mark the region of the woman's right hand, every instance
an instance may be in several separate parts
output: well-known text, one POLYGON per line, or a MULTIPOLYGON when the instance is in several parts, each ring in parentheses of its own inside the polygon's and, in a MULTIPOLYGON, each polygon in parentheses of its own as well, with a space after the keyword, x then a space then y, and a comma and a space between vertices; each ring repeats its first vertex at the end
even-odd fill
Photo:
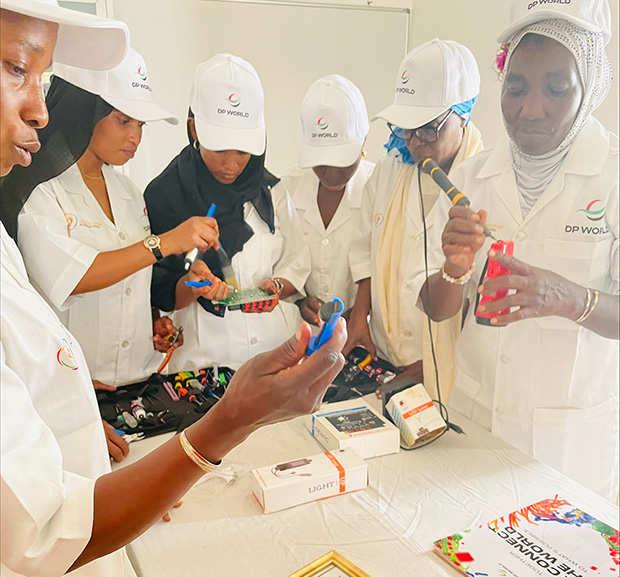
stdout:
POLYGON ((486 241, 486 237, 482 225, 486 223, 487 213, 483 210, 474 213, 470 208, 462 206, 453 206, 448 213, 449 218, 442 235, 442 247, 446 260, 444 267, 445 272, 456 279, 467 273, 473 265, 477 253, 486 241))
POLYGON ((310 324, 318 327, 321 326, 320 318, 318 313, 325 302, 313 295, 306 296, 299 305, 301 317, 310 324))
POLYGON ((368 351, 371 355, 373 359, 377 359, 376 352, 376 348, 371 338, 368 320, 368 313, 361 312, 354 307, 352 310, 348 326, 348 338, 342 352, 345 356, 356 346, 360 346, 368 351))
POLYGON ((194 248, 198 248, 199 251, 205 252, 211 248, 219 249, 219 229, 216 219, 209 217, 195 216, 190 218, 170 231, 160 235, 161 245, 161 249, 163 256, 168 256, 174 254, 182 254, 187 252, 194 248))
POLYGON ((208 280, 212 283, 211 286, 199 287, 192 287, 191 289, 196 298, 203 297, 209 300, 223 300, 227 298, 230 290, 228 286, 221 279, 214 275, 204 261, 197 259, 192 264, 188 274, 188 280, 198 282, 208 280))

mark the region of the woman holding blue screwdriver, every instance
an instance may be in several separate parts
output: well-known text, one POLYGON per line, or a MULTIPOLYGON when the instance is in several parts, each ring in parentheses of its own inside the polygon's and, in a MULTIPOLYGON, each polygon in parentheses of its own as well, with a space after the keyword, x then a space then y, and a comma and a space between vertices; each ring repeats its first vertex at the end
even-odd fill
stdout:
POLYGON ((221 249, 201 253, 187 273, 186 266, 192 255, 168 257, 154 267, 152 287, 152 303, 161 310, 172 311, 175 323, 184 327, 185 345, 171 358, 170 371, 195 370, 214 365, 236 368, 255 355, 281 344, 295 331, 298 315, 293 301, 304 295, 303 288, 310 270, 310 255, 288 193, 272 196, 271 189, 279 180, 265 168, 266 137, 263 107, 264 95, 258 75, 252 66, 240 58, 227 54, 219 54, 197 67, 191 92, 188 131, 190 143, 146 189, 145 199, 154 233, 163 233, 194 215, 205 215, 214 204, 221 249), (223 279, 230 288, 244 290, 260 288, 271 294, 270 304, 259 311, 266 314, 246 314, 238 310, 228 310, 214 302, 206 291, 214 292, 212 287, 187 286, 187 282, 204 280, 219 284, 223 279))
MULTIPOLYGON (((141 139, 142 127, 146 121, 165 120, 176 124, 175 118, 153 102, 144 59, 131 48, 124 61, 112 71, 95 72, 58 64, 48 97, 50 124, 42 133, 42 140, 59 128, 66 132, 69 155, 62 146, 47 147, 25 174, 34 175, 36 187, 18 217, 18 241, 32 282, 52 305, 63 322, 82 345, 96 389, 113 390, 117 386, 142 380, 157 370, 176 330, 169 317, 153 318, 150 303, 151 266, 159 256, 184 252, 193 246, 217 246, 217 224, 212 219, 198 218, 188 221, 160 238, 149 236, 150 228, 142 194, 130 180, 111 167, 123 165, 134 156, 141 139)), ((126 454, 128 447, 107 428, 110 454, 118 461, 126 454)), ((71 366, 71 353, 67 351, 59 360, 71 366)), ((210 289, 217 296, 218 284, 210 289)), ((21 172, 17 171, 10 178, 18 178, 21 172)), ((11 189, 11 180, 2 185, 11 189)))

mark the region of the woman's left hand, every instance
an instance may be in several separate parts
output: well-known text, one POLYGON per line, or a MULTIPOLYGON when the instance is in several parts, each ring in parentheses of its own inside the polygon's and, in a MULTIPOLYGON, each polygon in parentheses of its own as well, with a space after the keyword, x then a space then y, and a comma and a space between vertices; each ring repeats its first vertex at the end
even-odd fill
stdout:
POLYGON ((586 292, 584 288, 551 271, 528 265, 509 255, 490 250, 487 255, 500 265, 509 269, 512 273, 486 280, 478 290, 481 295, 490 295, 501 290, 515 291, 502 298, 479 307, 480 312, 491 313, 515 307, 516 311, 490 318, 491 325, 503 326, 519 320, 551 316, 564 317, 573 320, 579 317, 585 306, 586 292))
MULTIPOLYGON (((171 345, 171 337, 178 331, 169 317, 164 316, 156 319, 153 324, 153 342, 155 350, 162 353, 166 353, 171 345)), ((183 345, 183 334, 181 333, 173 346, 176 348, 183 345)))
POLYGON ((247 311, 245 312, 251 313, 255 313, 272 312, 276 307, 279 303, 279 300, 282 289, 274 279, 265 279, 260 283, 259 288, 267 292, 272 296, 273 300, 272 304, 263 308, 259 310, 247 311))

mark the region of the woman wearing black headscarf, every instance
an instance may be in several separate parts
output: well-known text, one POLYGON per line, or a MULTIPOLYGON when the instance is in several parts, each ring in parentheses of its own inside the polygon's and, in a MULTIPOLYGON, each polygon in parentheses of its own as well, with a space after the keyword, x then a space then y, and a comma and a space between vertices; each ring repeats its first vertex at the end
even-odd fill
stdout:
POLYGON ((171 360, 171 370, 195 369, 215 364, 237 367, 250 358, 281 343, 294 332, 297 318, 296 307, 281 300, 301 294, 310 268, 310 256, 300 237, 301 232, 288 194, 272 199, 271 189, 279 180, 265 169, 265 130, 262 87, 256 72, 250 64, 235 56, 220 54, 197 67, 191 92, 188 131, 190 143, 146 189, 145 196, 153 233, 163 233, 189 217, 207 214, 211 205, 215 203, 221 245, 230 259, 240 289, 262 288, 275 296, 276 304, 259 314, 245 314, 238 311, 224 311, 202 296, 202 289, 187 288, 185 279, 212 273, 224 279, 221 256, 213 249, 194 262, 187 276, 183 256, 170 257, 155 266, 152 284, 152 303, 164 311, 175 310, 174 323, 185 326, 185 346, 171 360))

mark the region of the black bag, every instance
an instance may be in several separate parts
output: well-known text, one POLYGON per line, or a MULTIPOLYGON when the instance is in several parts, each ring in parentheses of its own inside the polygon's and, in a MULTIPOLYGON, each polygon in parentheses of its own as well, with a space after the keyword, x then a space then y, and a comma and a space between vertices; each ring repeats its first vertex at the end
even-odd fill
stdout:
POLYGON ((377 388, 393 379, 397 374, 396 368, 390 363, 383 359, 373 360, 367 350, 361 347, 355 347, 347 354, 345 366, 327 390, 322 402, 331 403, 356 398, 376 391, 377 388))
POLYGON ((144 381, 118 387, 116 391, 96 391, 97 400, 102 418, 116 428, 124 431, 128 434, 144 433, 144 438, 173 431, 179 432, 201 418, 223 395, 234 373, 232 369, 220 367, 216 374, 211 367, 194 372, 189 371, 166 375, 155 373, 144 381))

